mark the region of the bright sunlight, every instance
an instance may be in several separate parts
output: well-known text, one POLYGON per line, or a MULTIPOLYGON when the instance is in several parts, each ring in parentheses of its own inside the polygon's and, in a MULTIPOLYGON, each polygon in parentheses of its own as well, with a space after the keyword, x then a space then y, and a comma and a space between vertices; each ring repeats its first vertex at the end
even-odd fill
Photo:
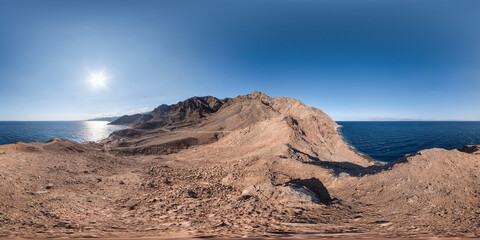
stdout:
POLYGON ((89 72, 90 76, 88 81, 92 86, 92 87, 94 90, 100 88, 100 87, 105 88, 107 87, 106 82, 108 79, 108 77, 104 74, 104 70, 103 70, 99 72, 89 72))

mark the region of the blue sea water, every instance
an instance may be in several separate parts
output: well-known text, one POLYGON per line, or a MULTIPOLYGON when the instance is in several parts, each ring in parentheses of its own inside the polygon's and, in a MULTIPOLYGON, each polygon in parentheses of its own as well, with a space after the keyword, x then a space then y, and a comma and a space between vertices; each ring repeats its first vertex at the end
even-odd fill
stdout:
POLYGON ((21 142, 45 142, 57 137, 76 142, 95 141, 101 140, 109 136, 114 131, 125 128, 125 126, 120 126, 106 125, 109 123, 105 121, 53 121, 37 122, 39 121, 31 122, 0 122, 0 145, 21 142))
POLYGON ((353 147, 359 152, 368 156, 375 160, 383 162, 391 162, 408 154, 417 152, 421 150, 432 148, 458 149, 465 145, 480 145, 480 122, 446 122, 428 121, 376 122, 350 122, 339 121, 338 124, 341 125, 339 132, 347 143, 353 147))

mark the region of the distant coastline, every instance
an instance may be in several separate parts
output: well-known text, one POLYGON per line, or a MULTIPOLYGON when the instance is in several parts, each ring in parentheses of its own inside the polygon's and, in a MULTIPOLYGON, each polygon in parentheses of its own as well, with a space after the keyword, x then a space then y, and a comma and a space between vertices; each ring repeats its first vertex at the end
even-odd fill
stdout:
POLYGON ((103 121, 112 122, 118 119, 119 117, 120 119, 120 116, 116 116, 114 117, 103 117, 91 119, 85 120, 88 121, 103 121))

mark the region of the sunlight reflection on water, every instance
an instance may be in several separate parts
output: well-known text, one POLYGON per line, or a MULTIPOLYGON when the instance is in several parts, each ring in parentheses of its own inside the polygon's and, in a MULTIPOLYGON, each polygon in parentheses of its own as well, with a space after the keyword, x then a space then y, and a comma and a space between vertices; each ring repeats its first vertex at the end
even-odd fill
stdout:
POLYGON ((58 121, 53 122, 0 122, 0 144, 6 144, 20 142, 45 142, 55 138, 61 138, 76 142, 94 141, 97 142, 109 136, 112 132, 126 128, 125 126, 108 125, 108 121, 66 121, 62 122, 58 121))
POLYGON ((86 141, 94 141, 96 142, 101 140, 109 136, 109 135, 112 131, 112 126, 107 124, 109 123, 105 121, 86 121, 82 122, 83 127, 82 134, 85 142, 86 141))

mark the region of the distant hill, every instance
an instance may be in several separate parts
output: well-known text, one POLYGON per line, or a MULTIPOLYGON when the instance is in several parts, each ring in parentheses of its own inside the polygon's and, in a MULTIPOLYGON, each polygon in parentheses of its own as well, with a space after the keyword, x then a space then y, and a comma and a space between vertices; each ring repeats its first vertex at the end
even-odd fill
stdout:
MULTIPOLYGON (((138 114, 130 115, 117 116, 109 117, 103 117, 86 120, 89 121, 106 121, 111 122, 108 124, 115 125, 131 125, 133 122, 133 120, 137 120, 136 119, 149 114, 151 112, 143 112, 138 114)), ((143 119, 146 121, 148 121, 147 117, 145 117, 141 119, 143 119)))
MULTIPOLYGON (((136 114, 132 115, 125 115, 116 119, 116 120, 111 122, 110 124, 113 125, 133 125, 136 121, 140 121, 142 119, 147 118, 151 115, 141 114, 136 114)), ((147 122, 149 120, 148 118, 147 122)))
POLYGON ((116 117, 107 117, 97 118, 86 120, 89 121, 106 121, 111 122, 115 121, 121 117, 118 116, 114 116, 116 117))

